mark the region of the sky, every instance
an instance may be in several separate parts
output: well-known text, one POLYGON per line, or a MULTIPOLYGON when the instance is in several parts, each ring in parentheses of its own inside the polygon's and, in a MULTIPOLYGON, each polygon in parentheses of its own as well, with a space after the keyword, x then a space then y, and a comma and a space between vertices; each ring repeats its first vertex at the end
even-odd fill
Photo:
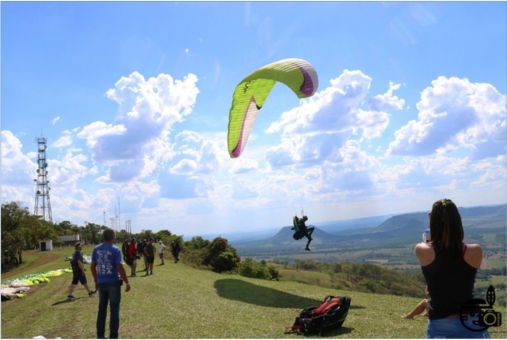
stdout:
POLYGON ((80 226, 86 221, 123 229, 128 219, 133 232, 166 230, 185 236, 276 228, 292 224, 292 215, 308 214, 308 224, 428 210, 435 201, 447 197, 462 207, 507 203, 506 148, 507 2, 57 2, 1 2, 1 203, 17 201, 34 211, 37 169, 37 138, 46 137, 50 200, 53 222, 69 221, 80 226), (228 122, 234 89, 243 78, 260 67, 287 58, 301 58, 312 64, 318 75, 318 91, 310 98, 300 99, 282 82, 274 87, 257 118, 242 156, 230 159, 227 147, 228 122))

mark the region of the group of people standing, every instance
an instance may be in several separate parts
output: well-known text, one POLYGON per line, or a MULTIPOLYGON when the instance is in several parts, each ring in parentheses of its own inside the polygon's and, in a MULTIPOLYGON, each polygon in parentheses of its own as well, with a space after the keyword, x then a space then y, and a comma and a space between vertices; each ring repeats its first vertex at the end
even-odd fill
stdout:
POLYGON ((128 250, 128 255, 130 258, 131 276, 136 277, 137 264, 137 260, 143 259, 145 275, 153 275, 153 265, 155 257, 155 253, 154 238, 150 236, 149 240, 145 239, 139 242, 134 236, 131 240, 128 250))
MULTIPOLYGON (((137 260, 143 259, 145 275, 153 275, 153 266, 155 258, 155 250, 156 250, 153 237, 139 241, 134 236, 130 242, 128 250, 128 255, 130 259, 131 275, 132 277, 136 277, 137 264, 137 260)), ((178 243, 172 240, 171 245, 171 251, 176 264, 179 260, 180 247, 178 243)), ((165 246, 161 240, 159 240, 158 254, 161 261, 160 265, 165 265, 164 256, 165 246)))

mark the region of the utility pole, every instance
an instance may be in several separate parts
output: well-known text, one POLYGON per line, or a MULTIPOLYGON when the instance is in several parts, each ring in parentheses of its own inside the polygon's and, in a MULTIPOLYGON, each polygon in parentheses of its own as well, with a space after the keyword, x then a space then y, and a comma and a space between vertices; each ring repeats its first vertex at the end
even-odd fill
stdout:
POLYGON ((121 227, 120 218, 121 215, 120 210, 120 199, 118 195, 118 229, 122 228, 121 227))

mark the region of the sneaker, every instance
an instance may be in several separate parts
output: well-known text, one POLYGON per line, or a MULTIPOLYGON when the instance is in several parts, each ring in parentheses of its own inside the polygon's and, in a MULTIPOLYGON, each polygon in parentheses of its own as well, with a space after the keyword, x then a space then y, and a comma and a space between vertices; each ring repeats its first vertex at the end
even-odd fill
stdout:
POLYGON ((72 301, 76 298, 72 295, 68 295, 67 299, 68 301, 72 301))
POLYGON ((307 246, 305 249, 306 251, 310 251, 310 250, 307 246))
POLYGON ((130 275, 132 276, 130 277, 137 277, 136 273, 134 273, 130 275))
POLYGON ((95 289, 94 291, 90 291, 89 296, 90 297, 91 297, 97 293, 97 292, 95 289))

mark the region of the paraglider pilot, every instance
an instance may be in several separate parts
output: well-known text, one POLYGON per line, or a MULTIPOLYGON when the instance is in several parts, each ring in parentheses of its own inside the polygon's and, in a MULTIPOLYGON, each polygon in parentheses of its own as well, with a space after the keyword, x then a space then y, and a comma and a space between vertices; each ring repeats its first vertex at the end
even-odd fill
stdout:
POLYGON ((293 236, 294 239, 298 240, 304 237, 306 237, 308 240, 305 250, 310 251, 309 246, 310 242, 313 240, 311 236, 314 230, 314 227, 312 227, 308 228, 305 223, 308 219, 308 218, 305 214, 300 220, 297 216, 294 216, 293 221, 294 227, 290 228, 295 231, 295 232, 293 236))

